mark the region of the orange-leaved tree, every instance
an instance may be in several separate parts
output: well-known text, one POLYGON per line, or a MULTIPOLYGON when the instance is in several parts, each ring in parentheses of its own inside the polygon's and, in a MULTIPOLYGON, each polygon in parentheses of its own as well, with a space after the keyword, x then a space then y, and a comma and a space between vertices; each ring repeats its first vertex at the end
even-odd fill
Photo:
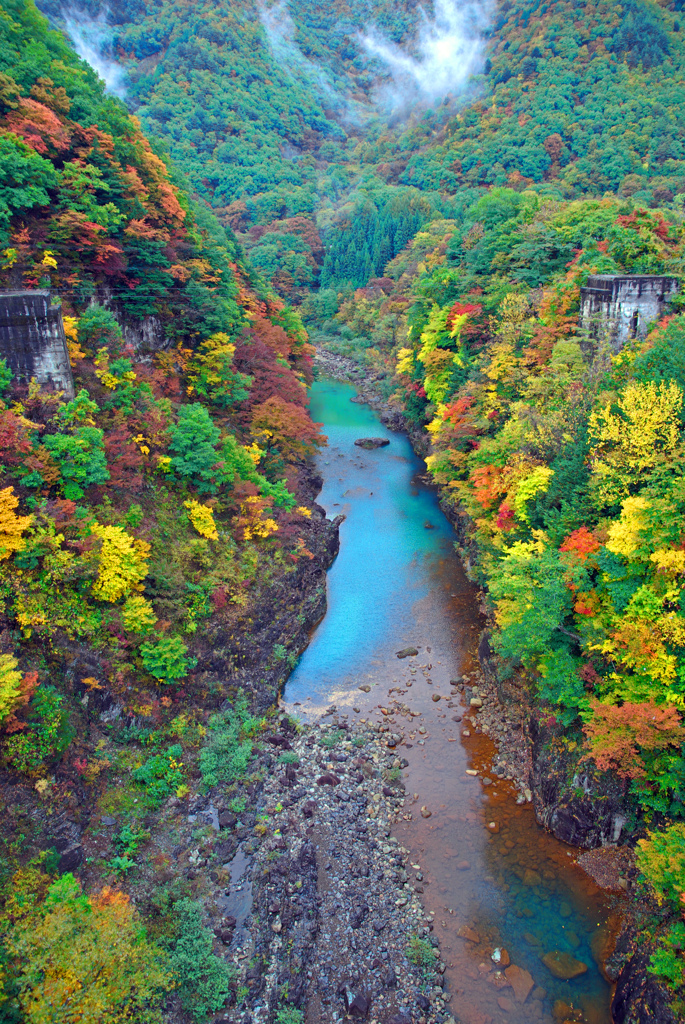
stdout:
POLYGON ((312 456, 317 448, 324 445, 328 439, 318 431, 322 424, 314 424, 303 407, 284 400, 277 396, 272 396, 254 408, 251 420, 252 433, 260 444, 275 448, 286 461, 294 461, 312 456))
POLYGON ((640 779, 646 775, 646 766, 641 754, 666 749, 670 747, 680 748, 685 738, 685 732, 679 712, 673 705, 659 706, 652 702, 638 703, 626 702, 619 706, 591 700, 590 705, 594 716, 583 727, 591 748, 589 756, 593 758, 599 769, 603 771, 613 769, 622 778, 640 779))

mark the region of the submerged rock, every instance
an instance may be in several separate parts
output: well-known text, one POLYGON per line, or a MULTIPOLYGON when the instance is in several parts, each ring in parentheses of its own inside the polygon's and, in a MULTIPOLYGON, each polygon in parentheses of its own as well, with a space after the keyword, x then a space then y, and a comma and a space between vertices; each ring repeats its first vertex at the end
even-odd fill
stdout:
POLYGON ((527 970, 521 968, 516 965, 512 965, 507 967, 504 973, 507 980, 514 991, 516 999, 519 1003, 524 1003, 533 988, 535 984, 531 975, 527 970))
POLYGON ((370 437, 366 438, 362 438, 355 440, 354 445, 369 450, 370 450, 386 446, 390 443, 389 439, 381 437, 370 437))
POLYGON ((570 953, 563 951, 554 951, 542 956, 542 961, 554 976, 563 980, 570 980, 587 972, 588 968, 586 964, 573 957, 570 953))

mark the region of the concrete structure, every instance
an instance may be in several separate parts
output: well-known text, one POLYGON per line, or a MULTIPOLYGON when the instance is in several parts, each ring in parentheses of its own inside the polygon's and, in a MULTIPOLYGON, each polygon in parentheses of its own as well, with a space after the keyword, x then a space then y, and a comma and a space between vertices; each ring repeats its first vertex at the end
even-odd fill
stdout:
POLYGON ((588 277, 587 286, 581 289, 581 315, 580 326, 594 340, 608 340, 613 350, 618 352, 630 339, 645 337, 649 325, 660 318, 665 310, 665 302, 678 291, 678 284, 675 278, 649 275, 597 275, 588 277))
POLYGON ((52 303, 49 290, 27 290, 23 291, 0 291, 0 357, 4 358, 18 380, 27 381, 34 377, 40 385, 51 385, 71 398, 75 395, 60 305, 52 303))

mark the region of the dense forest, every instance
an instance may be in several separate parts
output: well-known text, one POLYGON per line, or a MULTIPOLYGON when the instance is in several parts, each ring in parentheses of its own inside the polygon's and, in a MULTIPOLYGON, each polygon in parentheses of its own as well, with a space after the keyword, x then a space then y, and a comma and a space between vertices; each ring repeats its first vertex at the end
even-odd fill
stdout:
MULTIPOLYGON (((580 328, 580 291, 592 274, 685 276, 685 11, 680 0, 501 0, 485 33, 481 63, 463 93, 428 98, 409 112, 387 106, 392 70, 362 43, 369 24, 390 41, 410 45, 417 14, 413 4, 302 4, 262 9, 242 0, 220 5, 130 0, 110 5, 111 54, 126 72, 126 101, 115 99, 62 35, 64 12, 57 2, 31 2, 3 0, 0 29, 0 238, 2 287, 50 288, 61 295, 76 389, 73 400, 18 382, 0 361, 2 651, 0 658, 0 721, 3 770, 23 776, 44 803, 87 785, 128 801, 133 824, 120 832, 107 871, 125 881, 146 831, 141 816, 183 789, 208 729, 225 779, 243 774, 258 722, 241 707, 210 725, 183 704, 195 687, 216 708, 225 694, 203 671, 202 626, 249 608, 260 586, 294 572, 311 558, 307 459, 326 441, 305 410, 314 343, 357 361, 382 379, 385 400, 430 440, 427 468, 465 530, 474 576, 486 595, 500 674, 519 677, 573 771, 618 780, 629 808, 643 888, 662 910, 644 918, 642 937, 654 944, 648 969, 668 987, 678 1014, 685 1004, 685 312, 678 294, 658 321, 620 350, 580 328), (88 745, 84 723, 104 693, 136 717, 137 726, 88 745), (170 344, 151 354, 132 343, 143 317, 160 323, 170 344)), ((184 892, 147 911, 154 924, 146 938, 137 909, 116 889, 85 895, 71 874, 57 875, 56 850, 27 859, 18 846, 3 853, 4 1020, 49 1021, 50 984, 84 1007, 81 1020, 158 1020, 163 996, 173 985, 200 1021, 222 1006, 233 982, 205 940, 198 908, 184 892), (126 975, 104 974, 85 998, 89 964, 116 932, 130 959, 126 975), (69 928, 79 931, 84 971, 65 983, 69 928), (189 941, 205 952, 202 986, 182 956, 189 941)))

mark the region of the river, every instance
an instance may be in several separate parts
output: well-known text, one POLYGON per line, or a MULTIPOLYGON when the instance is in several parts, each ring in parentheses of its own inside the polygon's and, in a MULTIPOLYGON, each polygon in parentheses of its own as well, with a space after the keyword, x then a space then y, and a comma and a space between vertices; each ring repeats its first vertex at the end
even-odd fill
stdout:
POLYGON ((420 866, 424 908, 431 914, 447 968, 445 978, 451 1013, 464 1024, 585 1021, 589 1024, 609 1024, 611 989, 597 966, 611 936, 611 901, 573 861, 576 852, 537 827, 531 805, 516 805, 513 784, 493 777, 491 785, 483 785, 494 747, 487 737, 474 732, 466 739, 453 711, 432 695, 450 696, 450 681, 477 668, 476 648, 481 625, 474 593, 455 552, 453 530, 438 506, 436 491, 420 479, 426 468, 403 435, 388 431, 369 407, 351 402, 353 387, 324 379, 315 383, 310 394, 312 419, 323 422, 329 442, 317 461, 325 483, 318 500, 330 517, 343 512, 340 552, 328 575, 328 610, 287 684, 285 699, 288 708, 306 720, 320 716, 332 705, 351 719, 382 720, 380 709, 396 698, 418 713, 397 752, 410 763, 403 773, 408 800, 394 833, 410 853, 409 862, 420 866), (511 987, 499 987, 492 952, 501 947, 536 983, 522 1006, 511 987), (553 950, 570 954, 588 970, 572 980, 556 979, 541 958, 553 950), (387 436, 389 446, 369 451, 354 446, 354 439, 365 436, 387 436), (395 653, 408 645, 418 648, 418 656, 399 660, 395 653), (431 811, 429 818, 421 817, 422 805, 431 811))

